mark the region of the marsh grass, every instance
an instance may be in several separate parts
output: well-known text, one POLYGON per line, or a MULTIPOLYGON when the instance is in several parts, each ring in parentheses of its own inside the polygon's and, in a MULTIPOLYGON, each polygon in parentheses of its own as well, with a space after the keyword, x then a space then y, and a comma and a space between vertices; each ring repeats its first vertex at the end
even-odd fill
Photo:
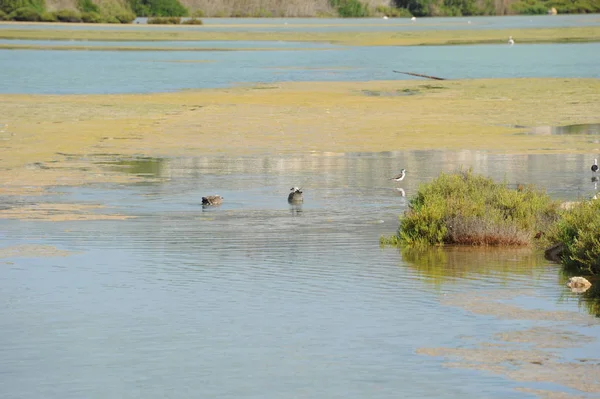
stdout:
POLYGON ((421 185, 416 196, 409 203, 409 209, 400 218, 400 226, 396 236, 389 238, 382 238, 382 243, 396 244, 412 246, 451 245, 494 246, 526 246, 532 244, 534 238, 539 232, 547 229, 558 217, 559 203, 551 200, 548 195, 532 186, 524 186, 517 189, 511 189, 504 183, 497 183, 490 179, 467 170, 448 174, 444 173, 429 183, 421 185))
POLYGON ((59 40, 122 41, 191 41, 208 40, 279 41, 328 42, 343 45, 454 45, 484 43, 497 43, 504 46, 510 34, 521 43, 600 42, 600 27, 550 28, 469 31, 451 30, 426 30, 407 33, 387 32, 267 32, 255 31, 265 27, 259 24, 238 24, 248 29, 244 32, 183 30, 177 31, 164 30, 166 31, 152 30, 141 31, 133 29, 125 31, 104 30, 26 29, 8 29, 0 30, 0 39, 59 40))
POLYGON ((545 234, 545 240, 547 244, 553 245, 559 243, 563 243, 562 263, 567 269, 588 274, 600 274, 600 200, 584 201, 573 207, 562 212, 560 220, 551 227, 545 234))

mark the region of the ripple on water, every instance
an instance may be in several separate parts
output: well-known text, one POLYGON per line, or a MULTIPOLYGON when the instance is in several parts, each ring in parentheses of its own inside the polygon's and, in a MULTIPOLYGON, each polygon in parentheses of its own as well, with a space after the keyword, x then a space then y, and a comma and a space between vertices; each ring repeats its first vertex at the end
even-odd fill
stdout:
MULTIPOLYGON (((6 245, 36 243, 76 252, 68 257, 11 258, 1 267, 0 284, 6 305, 0 311, 0 365, 11 376, 0 383, 8 398, 70 397, 197 397, 198 393, 226 398, 307 396, 396 398, 399 391, 410 397, 457 398, 486 396, 490 398, 529 397, 514 387, 534 387, 510 374, 497 376, 460 368, 445 369, 441 359, 417 353, 418 348, 463 348, 489 344, 503 335, 510 342, 524 338, 513 331, 561 326, 595 338, 600 335, 575 301, 561 302, 565 291, 556 267, 526 250, 466 250, 462 248, 422 253, 379 247, 379 235, 393 233, 407 204, 387 179, 404 166, 409 172, 402 186, 410 197, 421 183, 461 164, 512 182, 557 181, 550 191, 555 197, 576 195, 568 185, 590 161, 582 155, 524 156, 491 155, 484 152, 404 152, 386 154, 296 157, 205 158, 147 163, 160 178, 145 185, 63 188, 52 194, 66 202, 99 202, 136 217, 128 220, 54 223, 3 221, 6 245), (306 188, 301 212, 292 212, 285 198, 293 184, 306 188), (221 207, 204 212, 197 199, 216 191, 227 199, 221 207), (544 314, 566 315, 557 322, 544 314)), ((586 341, 579 350, 580 354, 596 344, 586 341)), ((131 173, 146 171, 128 163, 131 173)), ((536 379, 535 369, 527 369, 528 378, 536 379)))

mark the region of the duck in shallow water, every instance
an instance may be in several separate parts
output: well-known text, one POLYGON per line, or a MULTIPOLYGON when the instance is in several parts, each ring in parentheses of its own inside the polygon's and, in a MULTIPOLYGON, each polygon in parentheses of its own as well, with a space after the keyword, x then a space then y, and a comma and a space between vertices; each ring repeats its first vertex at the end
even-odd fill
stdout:
POLYGON ((288 197, 288 202, 291 203, 298 203, 303 202, 303 193, 300 188, 296 187, 291 188, 291 191, 288 197))
POLYGON ((202 205, 221 205, 223 201, 224 198, 219 195, 209 195, 211 196, 202 197, 202 205))

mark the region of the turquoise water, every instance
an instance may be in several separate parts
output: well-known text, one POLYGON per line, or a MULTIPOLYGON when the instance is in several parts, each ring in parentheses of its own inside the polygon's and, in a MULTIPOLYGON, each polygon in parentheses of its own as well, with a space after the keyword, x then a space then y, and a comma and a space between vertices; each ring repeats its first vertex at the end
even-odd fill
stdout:
MULTIPOLYGON (((318 45, 272 42, 257 42, 254 46, 276 48, 313 47, 307 50, 231 51, 76 51, 0 50, 0 93, 88 94, 97 93, 140 93, 174 91, 184 89, 224 87, 239 83, 262 83, 286 81, 351 81, 417 79, 392 72, 393 70, 409 71, 451 79, 537 77, 600 77, 600 43, 519 45, 509 46, 504 44, 492 45, 401 47, 383 46, 379 47, 318 45)), ((252 46, 248 43, 214 42, 185 42, 185 47, 221 47, 226 48, 252 46)), ((126 46, 131 45, 140 46, 138 42, 119 42, 112 45, 126 46)), ((110 45, 108 42, 94 42, 94 45, 110 45)), ((79 42, 67 42, 75 45, 79 42)))

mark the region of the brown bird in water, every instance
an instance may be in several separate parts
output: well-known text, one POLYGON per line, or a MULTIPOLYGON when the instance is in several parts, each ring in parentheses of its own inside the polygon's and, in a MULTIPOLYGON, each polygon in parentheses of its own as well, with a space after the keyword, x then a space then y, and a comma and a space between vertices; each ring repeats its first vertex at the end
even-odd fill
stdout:
POLYGON ((223 201, 224 198, 219 195, 209 195, 211 196, 202 197, 202 205, 221 205, 223 201))
POLYGON ((288 202, 291 203, 298 203, 303 202, 303 193, 300 188, 296 187, 292 187, 291 190, 290 194, 288 196, 288 202))

